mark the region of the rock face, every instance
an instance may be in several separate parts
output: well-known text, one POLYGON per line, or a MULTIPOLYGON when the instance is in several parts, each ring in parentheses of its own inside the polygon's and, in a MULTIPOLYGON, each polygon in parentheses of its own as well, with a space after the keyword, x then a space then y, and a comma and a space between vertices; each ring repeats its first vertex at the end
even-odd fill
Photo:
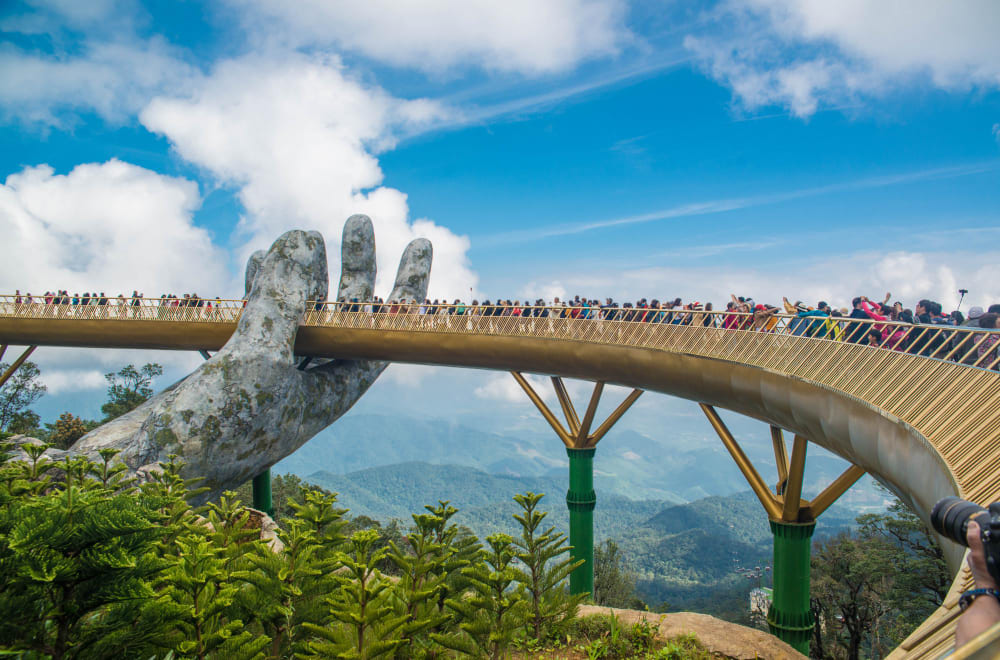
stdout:
MULTIPOLYGON (((298 325, 310 300, 325 300, 328 292, 327 260, 324 240, 317 232, 291 231, 281 236, 266 253, 259 251, 250 258, 246 272, 247 304, 230 342, 187 377, 129 413, 86 434, 71 449, 89 453, 106 446, 121 449, 120 458, 137 474, 153 468, 174 453, 185 462, 184 476, 205 478, 201 484, 210 488, 202 500, 243 483, 292 452, 347 411, 359 399, 387 365, 371 361, 331 361, 300 371, 293 349, 298 325)), ((370 218, 356 214, 346 222, 342 245, 342 274, 337 296, 346 299, 370 300, 375 280, 375 244, 370 218)), ((425 239, 416 239, 404 250, 391 299, 424 300, 432 261, 432 245, 425 239)))
POLYGON ((784 642, 766 632, 720 620, 708 615, 688 612, 681 613, 661 614, 593 606, 580 606, 579 616, 613 612, 623 624, 631 624, 643 620, 658 625, 658 637, 665 639, 692 632, 706 648, 717 657, 739 660, 806 660, 806 657, 784 642))

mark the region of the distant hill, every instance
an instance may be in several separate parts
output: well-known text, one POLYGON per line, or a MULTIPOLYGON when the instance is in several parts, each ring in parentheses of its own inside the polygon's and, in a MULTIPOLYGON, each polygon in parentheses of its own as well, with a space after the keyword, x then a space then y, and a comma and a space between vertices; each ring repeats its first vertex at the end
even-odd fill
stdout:
MULTIPOLYGON (((322 471, 308 475, 307 480, 339 494, 339 503, 350 510, 353 515, 365 515, 384 522, 394 518, 410 523, 410 514, 424 512, 423 505, 434 504, 439 500, 448 500, 459 510, 455 522, 468 526, 481 538, 496 531, 515 533, 518 528, 511 515, 521 510, 512 498, 516 494, 528 491, 546 494, 540 509, 549 512, 547 522, 564 531, 568 531, 568 515, 565 503, 568 477, 519 477, 491 474, 464 466, 411 462, 357 471, 340 475, 322 471)), ((660 500, 631 500, 612 493, 600 493, 595 513, 595 534, 601 538, 619 536, 631 527, 639 526, 671 503, 660 500)))
MULTIPOLYGON (((486 432, 467 423, 370 414, 349 414, 272 468, 277 473, 293 473, 303 478, 320 471, 339 476, 365 469, 417 461, 437 465, 456 465, 474 468, 496 476, 552 478, 565 483, 568 461, 563 445, 546 429, 536 430, 495 421, 500 432, 486 432)), ((704 434, 696 435, 679 428, 665 428, 653 438, 626 428, 614 428, 600 443, 595 459, 595 483, 599 494, 616 494, 635 500, 661 500, 678 504, 715 495, 728 496, 748 488, 736 465, 706 424, 704 434)), ((818 449, 810 447, 806 493, 828 483, 844 469, 844 462, 818 449)), ((740 433, 741 445, 767 479, 775 472, 769 433, 740 433)), ((866 478, 844 498, 857 510, 880 502, 866 478)))
MULTIPOLYGON (((713 496, 683 504, 661 500, 634 500, 599 490, 595 519, 595 542, 614 539, 620 547, 622 556, 636 574, 639 594, 653 608, 665 602, 674 610, 691 609, 738 621, 745 612, 747 594, 753 586, 737 568, 767 567, 772 551, 772 541, 765 511, 750 490, 726 496, 713 496)), ((514 494, 530 491, 547 494, 540 508, 548 513, 547 522, 568 535, 568 513, 565 505, 566 475, 525 477, 491 474, 466 466, 408 462, 339 474, 323 471, 311 473, 306 480, 338 493, 338 501, 354 515, 365 515, 383 522, 396 518, 409 525, 411 513, 423 512, 423 505, 447 499, 460 511, 453 520, 470 528, 480 538, 499 530, 516 535, 520 529, 511 516, 520 510, 512 498, 514 494)), ((822 517, 815 536, 831 535, 853 522, 854 514, 845 508, 834 506, 822 517)))

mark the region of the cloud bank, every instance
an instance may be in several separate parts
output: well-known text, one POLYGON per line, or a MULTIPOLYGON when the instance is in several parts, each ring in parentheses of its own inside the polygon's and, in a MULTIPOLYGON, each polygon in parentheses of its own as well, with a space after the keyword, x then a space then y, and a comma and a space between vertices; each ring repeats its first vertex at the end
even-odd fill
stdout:
POLYGON ((582 60, 615 54, 631 37, 624 26, 625 4, 622 0, 506 0, 424 0, 420 2, 400 2, 396 0, 369 0, 359 3, 306 0, 290 3, 279 0, 228 0, 238 10, 250 31, 272 41, 279 40, 296 47, 307 46, 331 47, 360 54, 389 65, 438 73, 453 68, 479 67, 493 71, 536 75, 567 70, 582 60))
POLYGON ((5 241, 4 259, 0 263, 0 278, 14 288, 40 296, 45 290, 66 289, 72 293, 97 290, 115 295, 137 289, 147 294, 195 292, 211 297, 226 291, 230 281, 226 254, 212 244, 207 231, 193 224, 193 214, 201 203, 197 185, 185 179, 166 176, 116 159, 103 163, 80 164, 67 174, 57 174, 47 165, 30 167, 9 176, 0 188, 0 229, 5 241))
POLYGON ((268 245, 281 233, 292 228, 316 229, 325 235, 332 264, 339 264, 339 242, 343 222, 353 213, 366 213, 375 223, 378 265, 377 291, 387 296, 404 246, 416 236, 432 240, 435 252, 430 295, 454 298, 465 295, 478 283, 466 256, 470 241, 423 217, 410 222, 405 193, 382 184, 384 178, 375 154, 394 145, 397 131, 431 122, 446 115, 447 109, 429 100, 399 100, 377 87, 363 84, 347 73, 338 57, 288 55, 281 57, 250 56, 222 63, 186 96, 161 96, 152 100, 139 116, 145 127, 168 138, 180 157, 201 167, 223 184, 239 188, 238 196, 246 212, 240 225, 241 257, 268 245))
POLYGON ((795 116, 808 117, 821 108, 857 103, 863 97, 884 95, 907 85, 928 85, 947 90, 994 89, 1000 87, 1000 4, 989 0, 957 0, 944 4, 931 0, 911 0, 907 2, 870 2, 866 0, 732 0, 721 3, 714 13, 717 29, 685 38, 685 46, 698 58, 704 71, 731 89, 738 104, 750 111, 770 105, 786 106, 795 116))

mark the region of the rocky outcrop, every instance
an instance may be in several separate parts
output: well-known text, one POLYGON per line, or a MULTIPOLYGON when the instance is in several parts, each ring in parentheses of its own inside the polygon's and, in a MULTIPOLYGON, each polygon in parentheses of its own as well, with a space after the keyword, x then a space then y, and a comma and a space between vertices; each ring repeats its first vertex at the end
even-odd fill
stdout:
MULTIPOLYGON (((328 293, 327 257, 323 237, 315 232, 291 231, 281 236, 266 253, 258 251, 249 260, 246 272, 247 304, 230 342, 187 377, 125 415, 88 433, 72 447, 72 451, 91 453, 106 446, 121 449, 120 458, 138 475, 175 453, 184 461, 184 476, 202 477, 209 490, 201 499, 210 498, 224 490, 237 487, 287 455, 339 418, 359 399, 385 368, 387 363, 368 361, 331 361, 300 371, 293 348, 299 323, 310 300, 325 300, 328 293)), ((342 274, 338 290, 339 298, 370 300, 375 280, 375 245, 371 220, 358 214, 347 221, 342 244, 342 274)), ((432 260, 432 245, 424 238, 411 242, 403 253, 391 299, 424 299, 432 260)))
POLYGON ((705 648, 717 657, 735 660, 806 660, 804 656, 784 642, 766 632, 721 620, 708 615, 688 612, 663 614, 594 606, 580 606, 578 614, 583 617, 592 614, 613 612, 623 624, 631 624, 642 620, 658 625, 658 638, 667 639, 689 633, 695 635, 705 648))

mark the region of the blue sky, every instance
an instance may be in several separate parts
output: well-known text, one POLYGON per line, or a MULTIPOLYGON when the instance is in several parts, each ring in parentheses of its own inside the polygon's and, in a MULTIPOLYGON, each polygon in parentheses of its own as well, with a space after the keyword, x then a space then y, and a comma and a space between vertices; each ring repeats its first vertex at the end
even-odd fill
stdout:
MULTIPOLYGON (((0 274, 9 291, 50 289, 239 294, 244 257, 292 227, 323 231, 336 273, 340 225, 351 213, 366 212, 375 220, 383 292, 407 240, 426 235, 436 244, 430 295, 529 298, 574 295, 725 300, 732 291, 775 302, 782 296, 846 305, 853 295, 891 292, 908 304, 929 296, 953 308, 959 287, 971 291, 963 306, 1000 302, 1000 5, 989 0, 940 2, 879 3, 760 0, 629 2, 624 0, 480 1, 427 0, 416 9, 388 0, 354 3, 239 0, 174 2, 37 0, 1 3, 0 16, 0 227, 9 242, 0 274)), ((463 409, 529 412, 497 374, 395 366, 363 402, 372 409, 390 401, 412 413, 450 415, 440 401, 464 396, 463 409)), ((197 356, 46 350, 36 354, 51 387, 42 409, 50 417, 69 407, 94 416, 104 394, 101 374, 129 361, 160 360, 174 377, 197 364, 197 356)))

